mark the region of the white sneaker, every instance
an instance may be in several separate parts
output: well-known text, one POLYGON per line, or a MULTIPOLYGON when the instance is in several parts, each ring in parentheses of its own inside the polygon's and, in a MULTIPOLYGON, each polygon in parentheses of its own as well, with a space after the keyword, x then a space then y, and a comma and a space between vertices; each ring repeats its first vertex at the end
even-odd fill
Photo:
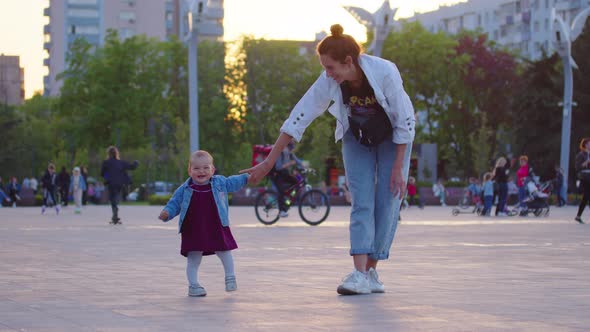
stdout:
POLYGON ((342 284, 339 285, 337 289, 337 293, 343 295, 371 294, 371 290, 367 276, 355 269, 355 270, 344 278, 342 284))
POLYGON ((384 293, 385 289, 383 284, 379 279, 378 273, 377 272, 374 268, 370 268, 367 275, 369 283, 370 288, 372 293, 384 293))
POLYGON ((499 217, 506 217, 507 215, 507 214, 503 212, 500 212, 496 215, 499 217))
POLYGON ((288 217, 288 212, 284 211, 280 211, 279 216, 282 218, 288 217))

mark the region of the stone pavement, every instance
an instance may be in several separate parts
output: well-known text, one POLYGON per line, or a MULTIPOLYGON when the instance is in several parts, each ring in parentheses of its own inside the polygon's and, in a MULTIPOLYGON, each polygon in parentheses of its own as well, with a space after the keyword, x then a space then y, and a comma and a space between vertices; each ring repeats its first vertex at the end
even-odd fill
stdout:
POLYGON ((224 291, 223 268, 215 256, 204 258, 199 278, 209 292, 205 298, 186 297, 185 260, 180 254, 176 220, 166 224, 156 220, 159 207, 122 207, 123 226, 108 226, 109 206, 90 206, 79 216, 70 207, 57 216, 51 211, 41 217, 39 208, 0 208, 0 331, 395 331, 589 331, 590 326, 590 226, 573 223, 574 207, 553 209, 549 218, 521 217, 481 218, 469 213, 451 217, 450 208, 432 207, 404 211, 389 261, 382 263, 378 271, 387 288, 387 293, 361 296, 338 296, 335 291, 339 281, 353 268, 348 253, 348 207, 335 207, 328 220, 318 227, 306 226, 292 210, 291 216, 270 227, 257 223, 252 207, 231 207, 232 229, 240 247, 235 253, 238 291, 229 294, 224 291))

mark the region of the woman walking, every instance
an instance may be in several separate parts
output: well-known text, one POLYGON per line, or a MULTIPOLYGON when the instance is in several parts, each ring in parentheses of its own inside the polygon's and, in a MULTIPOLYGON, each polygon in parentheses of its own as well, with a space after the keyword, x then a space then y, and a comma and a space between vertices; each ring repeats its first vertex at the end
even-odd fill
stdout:
POLYGON ((576 156, 575 163, 575 167, 580 184, 581 189, 583 193, 583 196, 580 202, 577 214, 575 218, 576 221, 581 224, 585 224, 581 218, 581 217, 586 205, 590 205, 590 138, 583 138, 580 143, 580 152, 576 156))

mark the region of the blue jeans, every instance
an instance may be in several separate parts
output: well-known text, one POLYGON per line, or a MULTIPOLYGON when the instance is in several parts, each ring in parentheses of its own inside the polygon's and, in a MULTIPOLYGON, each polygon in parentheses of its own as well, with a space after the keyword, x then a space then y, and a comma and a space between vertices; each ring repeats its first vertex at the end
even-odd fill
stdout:
POLYGON ((484 196, 484 210, 482 211, 482 215, 489 215, 491 211, 492 203, 493 205, 493 195, 488 195, 484 196))
MULTIPOLYGON (((342 140, 342 151, 345 170, 352 201, 349 231, 351 247, 350 255, 367 254, 374 260, 383 260, 389 258, 389 250, 393 241, 398 221, 401 201, 399 197, 394 197, 390 189, 390 181, 393 164, 396 157, 396 144, 389 138, 376 147, 367 147, 357 142, 351 132, 347 131, 342 140)), ((412 145, 408 144, 404 158, 402 172, 404 179, 408 180, 409 165, 412 145)))
POLYGON ((524 208, 526 208, 526 204, 524 201, 527 197, 527 193, 524 185, 520 187, 518 187, 518 193, 519 207, 524 208))

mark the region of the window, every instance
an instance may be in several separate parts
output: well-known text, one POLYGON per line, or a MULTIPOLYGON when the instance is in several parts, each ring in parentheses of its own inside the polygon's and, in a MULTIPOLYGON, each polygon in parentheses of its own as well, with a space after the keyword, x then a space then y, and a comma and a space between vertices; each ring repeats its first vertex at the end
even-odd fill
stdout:
POLYGON ((135 31, 134 29, 126 28, 123 28, 119 29, 119 34, 122 39, 126 39, 131 37, 135 35, 135 31))
POLYGON ((119 15, 120 20, 125 21, 129 21, 129 22, 133 21, 134 22, 136 18, 136 16, 134 12, 124 11, 125 12, 121 12, 119 15))
POLYGON ((93 18, 98 18, 99 14, 97 10, 87 9, 68 9, 67 14, 67 16, 72 17, 93 18))
POLYGON ((546 18, 544 24, 545 31, 548 31, 549 29, 549 20, 550 19, 546 18))
POLYGON ((88 25, 77 26, 77 33, 79 34, 94 35, 99 34, 99 30, 98 26, 92 25, 88 26, 88 25))
POLYGON ((538 21, 535 21, 533 27, 534 25, 534 32, 539 32, 539 27, 540 25, 538 21))
POLYGON ((545 8, 548 9, 549 7, 549 0, 545 0, 545 8))

